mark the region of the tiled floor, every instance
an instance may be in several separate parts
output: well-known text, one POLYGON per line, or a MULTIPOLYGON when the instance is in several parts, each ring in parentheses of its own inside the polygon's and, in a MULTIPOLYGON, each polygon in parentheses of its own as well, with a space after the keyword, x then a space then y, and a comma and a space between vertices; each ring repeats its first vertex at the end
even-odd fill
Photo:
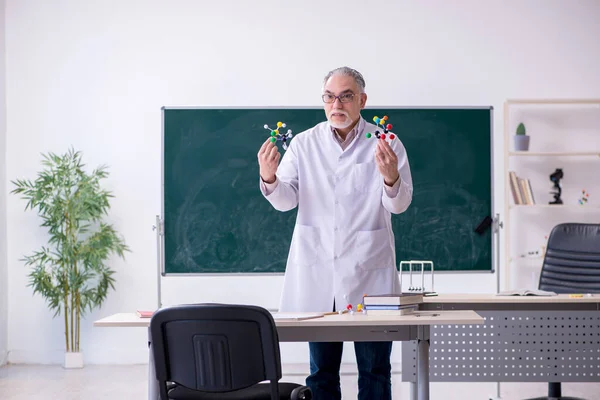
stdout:
MULTIPOLYGON (((99 366, 89 365, 80 370, 66 370, 59 366, 21 365, 0 366, 0 400, 120 400, 147 399, 147 365, 121 366, 99 366)), ((492 383, 435 383, 431 383, 431 400, 487 400, 496 395, 496 385, 492 383)), ((547 386, 543 384, 532 384, 502 383, 501 388, 502 400, 518 400, 543 394, 547 386)), ((563 395, 579 396, 589 400, 600 400, 600 384, 563 384, 563 395)), ((342 391, 344 399, 357 399, 356 374, 350 373, 342 375, 342 391)), ((409 399, 409 385, 401 381, 400 374, 393 374, 394 399, 409 399)), ((298 374, 284 376, 283 380, 294 382, 303 383, 304 376, 298 374)))

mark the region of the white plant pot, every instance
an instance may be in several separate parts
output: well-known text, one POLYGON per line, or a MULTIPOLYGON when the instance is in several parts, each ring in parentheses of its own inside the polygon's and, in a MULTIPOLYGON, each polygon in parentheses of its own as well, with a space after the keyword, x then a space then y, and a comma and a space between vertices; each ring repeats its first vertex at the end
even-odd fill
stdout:
POLYGON ((83 368, 83 360, 84 362, 83 353, 81 352, 66 352, 65 355, 64 364, 64 368, 66 369, 70 369, 83 368))
POLYGON ((515 135, 514 138, 514 145, 515 151, 528 151, 529 147, 530 137, 527 135, 515 135))

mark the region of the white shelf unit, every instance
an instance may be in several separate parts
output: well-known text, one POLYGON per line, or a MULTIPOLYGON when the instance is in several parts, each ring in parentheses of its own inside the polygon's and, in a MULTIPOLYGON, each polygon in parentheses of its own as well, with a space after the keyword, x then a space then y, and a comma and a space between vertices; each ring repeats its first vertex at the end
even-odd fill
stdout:
POLYGON ((501 290, 524 288, 537 288, 547 238, 553 226, 563 222, 600 222, 600 99, 508 99, 504 105, 504 215, 503 219, 504 239, 504 265, 501 290), (535 205, 515 205, 511 191, 509 171, 514 171, 519 177, 530 180, 535 205), (529 151, 515 151, 513 139, 517 126, 523 122, 530 137, 529 151), (562 168, 565 176, 560 182, 562 190, 561 198, 565 204, 549 204, 553 199, 553 185, 549 177, 558 168, 562 168), (582 206, 578 200, 587 194, 587 201, 582 206), (531 253, 540 254, 531 258, 531 253))

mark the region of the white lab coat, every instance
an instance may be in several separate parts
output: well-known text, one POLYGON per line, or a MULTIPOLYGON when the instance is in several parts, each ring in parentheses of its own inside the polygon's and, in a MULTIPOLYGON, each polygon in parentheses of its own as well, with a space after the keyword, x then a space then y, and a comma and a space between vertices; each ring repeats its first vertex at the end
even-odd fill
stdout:
POLYGON ((400 287, 396 264, 393 233, 391 223, 391 213, 401 213, 407 209, 412 199, 412 178, 405 149, 398 137, 389 143, 398 156, 398 168, 401 181, 397 196, 391 199, 384 191, 384 183, 375 161, 376 137, 366 138, 365 133, 376 129, 375 125, 367 123, 361 118, 357 135, 344 152, 334 137, 328 122, 324 122, 295 136, 283 156, 277 171, 278 186, 268 196, 264 184, 259 184, 263 194, 276 210, 287 211, 299 206, 288 257, 279 311, 331 311, 335 300, 336 310, 345 309, 348 304, 356 305, 362 302, 363 294, 379 294, 400 293, 400 287))

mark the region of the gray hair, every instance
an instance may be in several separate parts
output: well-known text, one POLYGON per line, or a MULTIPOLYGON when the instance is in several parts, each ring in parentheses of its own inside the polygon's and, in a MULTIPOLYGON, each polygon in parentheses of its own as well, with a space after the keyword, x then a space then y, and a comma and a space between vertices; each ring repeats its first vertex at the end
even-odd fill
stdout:
POLYGON ((343 66, 345 67, 340 67, 328 72, 324 79, 323 84, 324 86, 331 76, 335 75, 339 75, 348 76, 352 77, 355 81, 359 88, 359 93, 364 93, 366 84, 364 79, 361 73, 356 70, 349 67, 343 66))

